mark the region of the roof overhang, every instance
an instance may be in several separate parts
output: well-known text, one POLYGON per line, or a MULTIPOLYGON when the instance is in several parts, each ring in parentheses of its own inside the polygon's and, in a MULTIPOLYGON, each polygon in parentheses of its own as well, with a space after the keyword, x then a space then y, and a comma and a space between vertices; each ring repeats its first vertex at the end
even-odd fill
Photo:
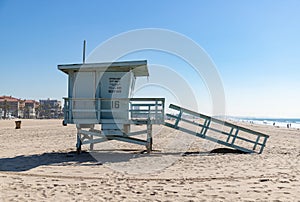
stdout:
POLYGON ((114 62, 96 63, 92 63, 72 64, 68 64, 58 65, 58 69, 62 71, 67 74, 69 74, 69 72, 77 71, 84 72, 92 71, 109 72, 128 72, 132 71, 136 77, 143 76, 149 76, 149 74, 147 64, 147 60, 141 60, 139 61, 128 61, 114 62))

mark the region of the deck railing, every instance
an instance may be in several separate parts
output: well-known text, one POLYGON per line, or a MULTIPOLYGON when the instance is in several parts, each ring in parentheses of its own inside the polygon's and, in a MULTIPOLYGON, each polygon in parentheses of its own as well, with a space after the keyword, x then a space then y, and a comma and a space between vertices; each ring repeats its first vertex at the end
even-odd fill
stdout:
POLYGON ((160 124, 164 122, 164 108, 165 98, 110 98, 112 99, 104 98, 64 98, 64 123, 78 123, 87 124, 106 123, 110 120, 114 120, 114 122, 124 123, 129 123, 141 121, 146 120, 150 121, 154 124, 160 124))

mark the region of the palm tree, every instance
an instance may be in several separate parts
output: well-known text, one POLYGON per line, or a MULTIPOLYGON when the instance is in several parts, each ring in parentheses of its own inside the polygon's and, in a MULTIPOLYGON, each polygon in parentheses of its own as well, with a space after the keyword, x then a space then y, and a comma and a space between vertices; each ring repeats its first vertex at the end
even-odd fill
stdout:
POLYGON ((25 118, 25 110, 24 106, 20 104, 19 107, 19 114, 17 110, 16 112, 16 116, 17 114, 18 118, 20 118, 20 114, 22 114, 22 118, 25 118))
POLYGON ((23 114, 24 118, 28 118, 26 119, 30 118, 30 108, 27 106, 25 106, 24 111, 24 116, 23 114))
POLYGON ((5 98, 3 105, 4 110, 3 108, 4 112, 4 117, 2 118, 6 119, 7 113, 8 111, 9 113, 10 106, 8 104, 6 99, 5 98))
POLYGON ((41 107, 39 104, 35 109, 35 114, 36 118, 39 118, 40 117, 41 107))

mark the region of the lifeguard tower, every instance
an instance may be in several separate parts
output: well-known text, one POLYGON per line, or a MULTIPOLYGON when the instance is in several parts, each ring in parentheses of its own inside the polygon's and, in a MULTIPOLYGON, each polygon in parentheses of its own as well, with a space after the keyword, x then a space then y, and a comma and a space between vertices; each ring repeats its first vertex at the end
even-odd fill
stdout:
POLYGON ((77 130, 77 142, 76 147, 79 154, 81 150, 81 145, 85 144, 89 144, 92 151, 95 144, 111 140, 115 140, 142 145, 146 146, 147 152, 152 151, 152 124, 164 124, 164 98, 131 98, 133 93, 136 77, 148 77, 149 75, 146 59, 141 61, 131 61, 107 63, 92 63, 74 64, 58 65, 58 69, 68 74, 68 97, 64 99, 64 125, 71 124, 76 124, 77 130), (132 124, 145 125, 147 129, 139 131, 131 132, 130 128, 132 124), (131 137, 142 134, 147 134, 147 139, 145 140, 139 138, 131 137), (101 129, 95 129, 95 124, 101 124, 101 129))
POLYGON ((162 124, 173 129, 229 147, 245 153, 262 153, 269 136, 265 134, 255 131, 221 120, 192 111, 173 104, 169 106, 170 109, 176 111, 176 115, 172 114, 166 114, 170 121, 165 122, 164 117, 165 110, 164 106, 165 102, 165 98, 131 98, 133 93, 136 78, 149 76, 147 65, 147 61, 133 61, 106 63, 90 63, 76 64, 58 65, 58 69, 68 74, 68 97, 64 99, 64 118, 63 125, 72 124, 76 124, 77 130, 77 152, 80 153, 82 144, 90 144, 90 149, 93 150, 94 144, 111 140, 115 140, 147 146, 146 147, 148 154, 152 149, 152 124, 162 124), (141 125, 145 125, 147 129, 132 132, 130 126, 134 124, 141 125), (132 136, 147 134, 146 140, 132 136), (101 129, 95 129, 95 124, 100 124, 101 129), (189 129, 188 125, 196 127, 194 130, 189 129), (191 120, 187 117, 195 117, 195 120, 191 120))

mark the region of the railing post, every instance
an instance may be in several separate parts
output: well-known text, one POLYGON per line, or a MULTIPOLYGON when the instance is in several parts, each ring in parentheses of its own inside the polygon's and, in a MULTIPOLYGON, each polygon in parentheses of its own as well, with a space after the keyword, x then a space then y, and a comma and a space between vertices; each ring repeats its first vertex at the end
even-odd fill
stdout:
POLYGON ((176 120, 175 125, 174 123, 175 128, 177 128, 180 120, 183 112, 181 108, 180 111, 176 120))
POLYGON ((267 139, 267 137, 264 137, 263 143, 262 143, 259 154, 261 154, 262 153, 266 143, 267 139))
POLYGON ((151 119, 151 112, 150 114, 151 110, 151 106, 149 104, 148 109, 148 119, 151 119))
POLYGON ((152 146, 153 142, 152 137, 152 124, 150 119, 148 119, 147 124, 147 153, 150 153, 152 150, 152 146))
POLYGON ((158 102, 159 101, 155 100, 155 120, 157 120, 157 116, 158 108, 158 102))
POLYGON ((132 118, 132 112, 133 108, 132 107, 130 97, 128 100, 128 119, 131 120, 132 118))
POLYGON ((234 129, 233 127, 232 127, 229 134, 228 135, 226 142, 229 142, 231 135, 232 137, 232 133, 234 129))
POLYGON ((64 120, 68 120, 68 110, 66 100, 64 97, 64 112, 63 110, 64 114, 64 120))
POLYGON ((236 130, 235 134, 231 143, 231 145, 233 145, 238 134, 239 130, 237 127, 236 130))
POLYGON ((260 138, 260 136, 258 134, 256 141, 254 145, 253 150, 255 150, 260 138))
POLYGON ((164 99, 162 102, 161 100, 162 106, 162 119, 163 123, 165 120, 164 116, 165 118, 165 104, 164 99))
POLYGON ((203 134, 205 136, 209 128, 211 121, 210 119, 209 119, 206 124, 205 127, 203 134))
POLYGON ((72 119, 73 119, 72 115, 73 105, 73 99, 71 98, 69 99, 68 100, 68 108, 69 106, 68 111, 69 114, 68 117, 69 120, 67 121, 73 122, 72 119))
POLYGON ((208 120, 206 118, 203 125, 203 126, 200 132, 200 134, 204 135, 204 131, 208 120))
POLYGON ((97 118, 100 123, 101 115, 101 102, 100 98, 98 98, 96 99, 97 107, 97 118))

